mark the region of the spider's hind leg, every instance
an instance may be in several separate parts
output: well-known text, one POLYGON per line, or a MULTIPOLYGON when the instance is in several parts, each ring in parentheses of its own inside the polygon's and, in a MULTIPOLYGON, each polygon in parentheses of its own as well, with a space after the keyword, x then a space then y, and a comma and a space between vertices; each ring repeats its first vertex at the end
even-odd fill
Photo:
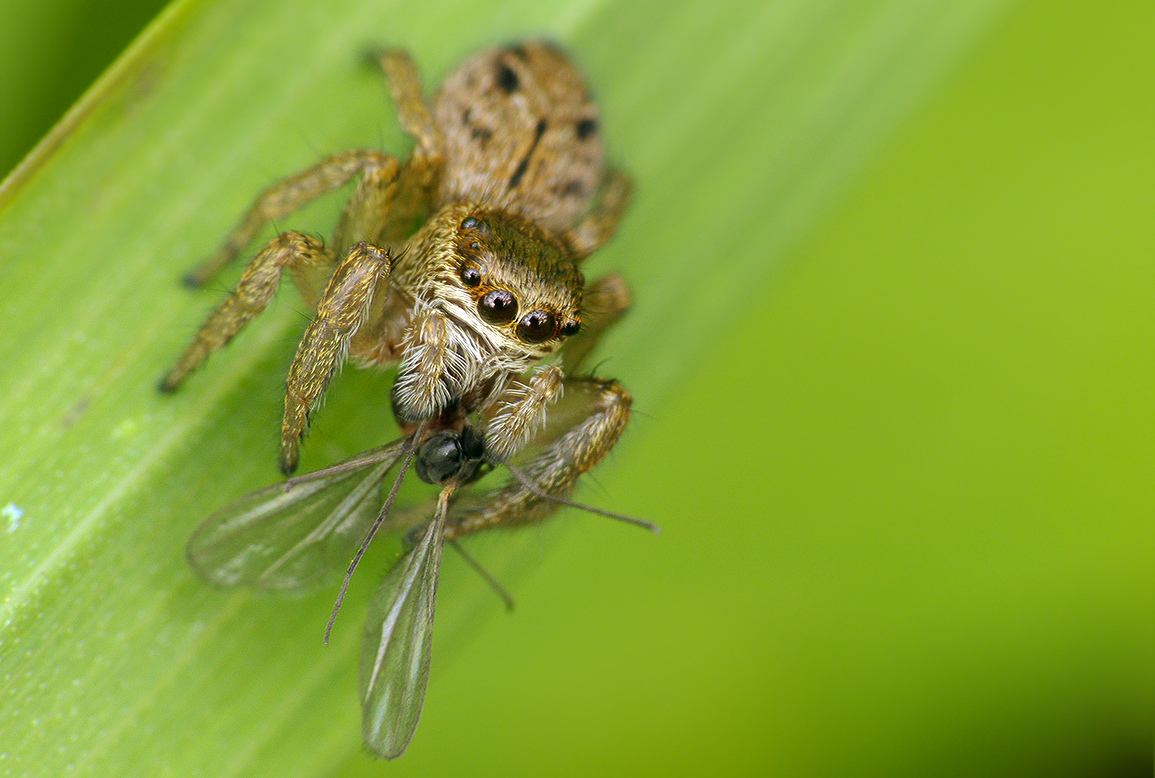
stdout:
POLYGON ((386 78, 386 84, 398 115, 398 120, 403 129, 416 140, 414 156, 440 159, 443 153, 444 143, 442 133, 436 124, 424 99, 420 77, 415 64, 407 52, 396 49, 385 49, 370 53, 386 78))
POLYGON ((600 199, 594 209, 577 225, 565 233, 565 237, 578 257, 580 261, 609 241, 613 236, 630 200, 632 186, 629 178, 621 170, 611 169, 606 175, 601 187, 600 199))
POLYGON ((379 168, 397 168, 397 163, 388 155, 372 150, 354 150, 328 156, 303 171, 275 183, 261 192, 229 233, 217 252, 184 277, 189 286, 201 287, 233 260, 251 242, 266 223, 292 213, 318 197, 344 185, 360 173, 379 168))

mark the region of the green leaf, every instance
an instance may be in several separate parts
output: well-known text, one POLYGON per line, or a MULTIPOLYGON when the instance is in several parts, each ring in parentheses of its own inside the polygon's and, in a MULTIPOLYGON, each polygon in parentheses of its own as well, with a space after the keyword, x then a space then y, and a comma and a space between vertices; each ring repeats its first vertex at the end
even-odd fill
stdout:
MULTIPOLYGON (((592 274, 620 268, 633 284, 637 305, 601 348, 602 370, 632 389, 639 415, 615 456, 595 473, 605 493, 583 497, 663 524, 660 539, 566 514, 583 532, 548 575, 572 574, 542 602, 534 581, 518 589, 527 605, 483 628, 498 654, 461 645, 498 606, 464 567, 445 559, 428 700, 413 745, 390 770, 521 774, 643 772, 661 765, 755 773, 769 762, 808 773, 843 736, 897 772, 937 763, 911 745, 903 765, 868 751, 893 728, 918 727, 919 711, 875 718, 863 686, 885 685, 884 676, 852 672, 859 636, 818 620, 852 602, 874 616, 861 650, 878 653, 890 614, 871 611, 872 597, 909 596, 921 554, 901 558, 911 581, 846 592, 829 584, 861 571, 824 567, 816 549, 855 540, 877 560, 934 520, 931 498, 909 516, 885 501, 866 520, 847 502, 807 515, 767 473, 791 474, 822 505, 822 487, 863 466, 840 453, 848 440, 887 439, 864 407, 849 427, 823 428, 821 456, 776 411, 772 383, 806 375, 784 346, 763 346, 792 325, 768 327, 767 294, 790 275, 780 268, 841 223, 830 220, 861 174, 1010 0, 649 4, 586 0, 406 3, 395 0, 206 0, 174 4, 160 16, 0 189, 0 425, 6 442, 0 464, 0 770, 29 775, 321 775, 382 770, 362 754, 355 673, 364 609, 392 550, 384 547, 358 571, 328 647, 320 645, 331 593, 292 602, 212 589, 187 569, 183 545, 198 522, 229 500, 273 481, 283 375, 307 313, 290 292, 173 396, 160 396, 154 385, 237 272, 203 293, 184 290, 178 278, 212 248, 257 190, 325 153, 356 147, 406 148, 376 75, 358 56, 373 43, 409 48, 431 84, 465 54, 494 42, 545 33, 571 50, 600 95, 609 152, 637 181, 637 199, 617 239, 590 261, 592 274), (488 713, 535 690, 515 670, 540 666, 559 680, 549 708, 507 719, 488 713), (836 655, 820 685, 796 693, 787 679, 800 632, 812 656, 836 655), (786 689, 799 707, 730 719, 731 701, 786 689), (775 740, 778 760, 766 757, 765 736, 774 729, 801 732, 797 745, 775 740), (652 626, 660 641, 633 654, 626 638, 652 626), (804 615, 778 621, 764 615, 782 601, 804 615), (773 640, 732 626, 783 624, 773 640), (829 576, 817 582, 792 567, 800 559, 829 576), (623 662, 588 670, 590 652, 623 662), (537 645, 515 630, 560 638, 537 645), (706 370, 718 383, 698 392, 706 370)), ((386 376, 351 370, 340 376, 305 448, 304 472, 382 443, 392 435, 386 376)), ((291 219, 292 228, 326 234, 341 205, 334 197, 291 219)), ((498 534, 477 544, 503 566, 519 569, 512 536, 498 534)), ((836 385, 815 383, 798 392, 837 418, 836 385)), ((838 311, 791 303, 800 329, 838 311)), ((870 347, 849 333, 837 358, 849 361, 870 347)), ((923 185, 915 164, 885 194, 923 185)), ((963 610, 974 603, 947 589, 938 601, 963 610)), ((930 471, 911 491, 931 493, 940 474, 930 471)), ((858 493, 897 488, 882 475, 858 493)), ((926 595, 957 572, 944 563, 926 595)), ((874 583, 894 575, 881 565, 866 577, 874 583)), ((527 529, 519 540, 532 548, 541 534, 527 529)), ((919 330, 916 316, 895 330, 919 330)), ((926 358, 954 359, 946 347, 926 358)))

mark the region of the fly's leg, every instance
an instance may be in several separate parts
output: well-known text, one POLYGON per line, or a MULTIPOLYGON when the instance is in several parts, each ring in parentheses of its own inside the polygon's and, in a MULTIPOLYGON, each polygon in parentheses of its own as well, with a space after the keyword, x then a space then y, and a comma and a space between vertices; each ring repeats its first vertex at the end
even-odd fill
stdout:
POLYGON ((217 252, 185 277, 186 282, 193 286, 201 286, 232 261, 254 238, 266 222, 285 216, 320 196, 344 185, 359 173, 376 168, 392 166, 396 169, 396 162, 389 156, 374 150, 355 150, 329 156, 307 169, 274 184, 263 191, 233 228, 217 252))
POLYGON ((303 337, 288 374, 279 466, 285 474, 291 474, 297 467, 300 441, 306 429, 310 411, 320 400, 329 381, 347 354, 350 341, 369 315, 374 294, 381 282, 391 272, 391 259, 387 251, 364 242, 355 244, 335 271, 317 305, 316 312, 303 337))
POLYGON ((160 387, 162 391, 174 391, 187 375, 211 353, 228 343, 246 324, 267 307, 278 287, 281 276, 286 269, 293 271, 331 264, 333 259, 320 241, 297 232, 286 232, 269 242, 246 268, 237 285, 208 317, 192 341, 162 381, 160 387))
POLYGON ((632 187, 629 178, 619 170, 613 169, 607 173, 600 200, 596 207, 577 225, 563 235, 580 261, 610 240, 614 233, 629 202, 632 187))
MULTIPOLYGON (((518 470, 544 494, 562 497, 571 492, 579 477, 593 468, 615 445, 628 422, 631 402, 629 394, 616 381, 589 377, 570 377, 565 380, 566 401, 577 414, 578 419, 518 470)), ((444 533, 447 539, 472 533, 497 526, 511 526, 541 521, 560 506, 557 502, 544 498, 515 478, 486 497, 481 505, 459 516, 452 517, 444 533)))

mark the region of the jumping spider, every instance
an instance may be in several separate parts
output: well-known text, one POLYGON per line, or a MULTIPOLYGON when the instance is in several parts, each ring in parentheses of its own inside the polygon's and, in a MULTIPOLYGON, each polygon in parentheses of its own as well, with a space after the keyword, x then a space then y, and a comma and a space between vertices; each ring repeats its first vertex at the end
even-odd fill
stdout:
POLYGON ((562 504, 580 476, 595 466, 617 442, 628 420, 631 396, 615 381, 575 373, 602 333, 624 312, 630 298, 623 280, 610 273, 587 287, 578 265, 612 236, 629 199, 629 182, 621 172, 604 170, 597 109, 574 66, 554 47, 534 42, 479 52, 450 74, 428 107, 409 55, 391 50, 378 56, 402 126, 416 141, 404 162, 372 149, 338 153, 262 191, 214 256, 188 276, 192 285, 204 284, 238 255, 265 225, 352 181, 357 182, 329 244, 294 230, 268 241, 246 268, 236 287, 211 314, 160 385, 171 392, 211 353, 224 345, 270 303, 285 270, 314 313, 288 372, 279 464, 287 476, 297 468, 299 443, 331 377, 347 358, 365 365, 399 365, 390 403, 405 437, 350 460, 249 495, 211 516, 189 541, 189 560, 215 583, 293 589, 313 579, 337 554, 359 548, 349 572, 383 520, 410 461, 422 480, 443 485, 433 517, 411 533, 412 546, 385 579, 372 607, 361 661, 365 740, 382 756, 399 756, 410 740, 423 698, 441 543, 489 528, 540 521, 562 504), (490 493, 463 499, 454 493, 498 465, 508 465, 516 477, 490 493), (400 471, 383 509, 378 510, 384 477, 399 462, 400 471))

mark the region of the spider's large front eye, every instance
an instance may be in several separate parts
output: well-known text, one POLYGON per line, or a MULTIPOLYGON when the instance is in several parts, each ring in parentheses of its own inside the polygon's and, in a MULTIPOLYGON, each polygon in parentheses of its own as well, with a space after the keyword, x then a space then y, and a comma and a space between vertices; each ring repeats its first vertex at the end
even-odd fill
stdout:
POLYGON ((541 343, 555 336, 556 330, 556 320, 551 312, 543 310, 536 310, 523 317, 518 324, 517 333, 522 341, 530 343, 541 343))
POLYGON ((517 301, 511 293, 503 289, 495 289, 486 293, 478 302, 478 311, 485 320, 494 325, 506 324, 513 320, 517 312, 517 301))

